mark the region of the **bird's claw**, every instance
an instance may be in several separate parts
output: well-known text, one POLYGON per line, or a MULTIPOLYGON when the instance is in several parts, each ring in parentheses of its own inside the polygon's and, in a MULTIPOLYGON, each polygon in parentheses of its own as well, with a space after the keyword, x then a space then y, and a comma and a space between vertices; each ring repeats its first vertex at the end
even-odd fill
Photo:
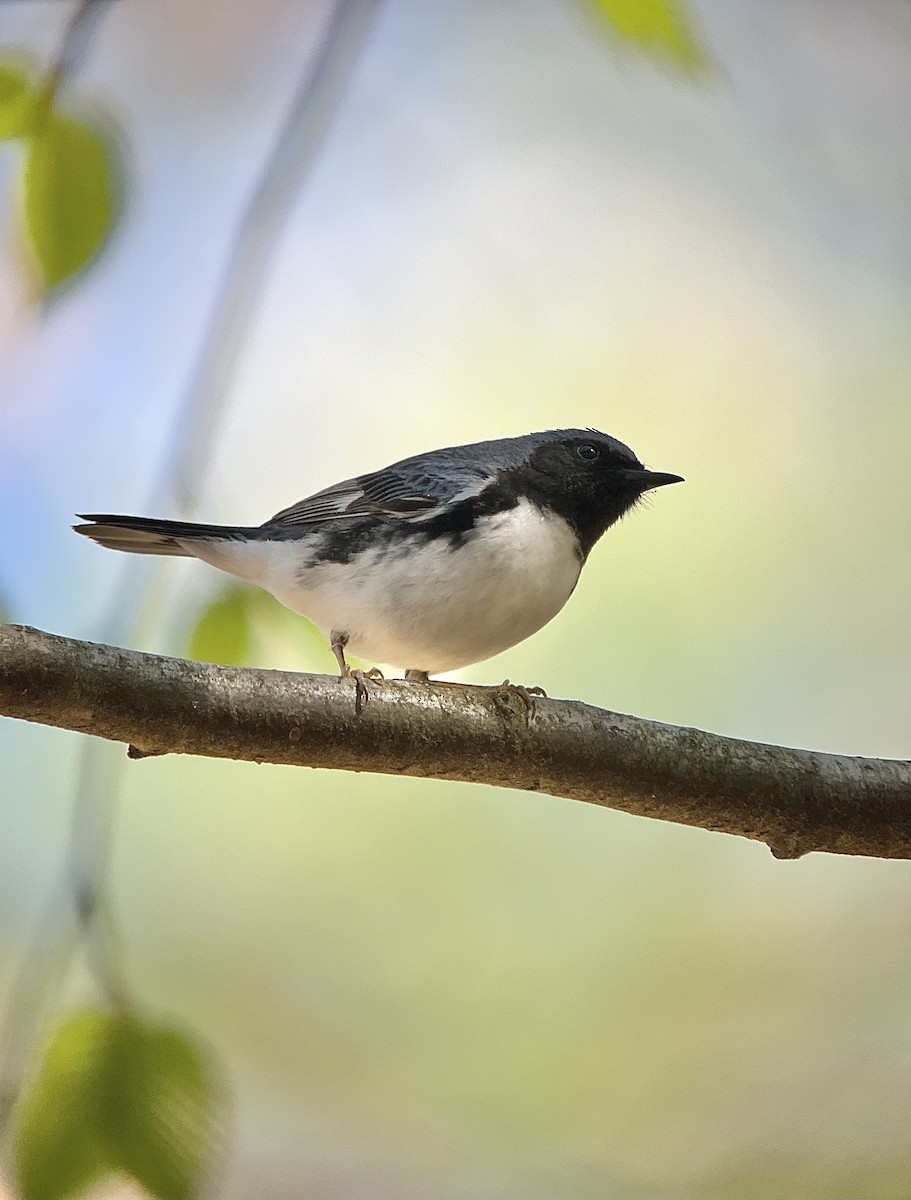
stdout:
POLYGON ((508 678, 498 687, 493 689, 495 702, 500 710, 508 714, 511 710, 503 701, 504 694, 517 696, 525 706, 526 716, 526 723, 530 726, 535 718, 537 710, 536 696, 546 698, 546 693, 543 688, 537 686, 527 687, 511 683, 508 678))
POLYGON ((385 676, 379 668, 374 667, 365 671, 358 669, 352 669, 346 661, 344 651, 348 641, 348 634, 337 631, 331 635, 330 647, 337 660, 340 670, 340 676, 341 680, 350 679, 355 680, 355 712, 359 717, 369 700, 369 691, 366 680, 371 679, 385 680, 385 676))
POLYGON ((370 694, 367 685, 367 679, 379 679, 384 681, 385 677, 380 669, 375 667, 366 671, 346 667, 345 674, 341 677, 353 679, 355 683, 355 714, 360 716, 369 700, 370 694))

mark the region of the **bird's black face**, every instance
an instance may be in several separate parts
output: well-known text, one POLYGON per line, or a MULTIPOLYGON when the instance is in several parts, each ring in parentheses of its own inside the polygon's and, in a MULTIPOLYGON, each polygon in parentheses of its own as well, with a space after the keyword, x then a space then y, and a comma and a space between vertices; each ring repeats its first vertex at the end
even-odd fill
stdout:
POLYGON ((679 476, 648 471, 626 446, 592 430, 589 435, 565 438, 542 444, 533 451, 527 463, 514 474, 517 487, 535 501, 566 519, 576 532, 585 556, 605 531, 629 510, 646 491, 681 480, 679 476))

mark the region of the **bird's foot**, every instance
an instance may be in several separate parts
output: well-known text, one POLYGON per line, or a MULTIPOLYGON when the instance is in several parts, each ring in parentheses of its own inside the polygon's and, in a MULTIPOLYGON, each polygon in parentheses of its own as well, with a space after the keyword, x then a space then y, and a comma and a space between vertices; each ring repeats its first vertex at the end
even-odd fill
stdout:
POLYGON ((379 668, 373 667, 366 671, 351 668, 346 660, 344 652, 348 642, 348 634, 334 630, 331 636, 330 647, 336 658, 339 665, 341 680, 353 679, 355 683, 355 712, 359 717, 369 700, 369 690, 367 686, 367 679, 386 679, 379 668))
MULTIPOLYGON (((547 698, 544 689, 536 686, 528 687, 511 683, 507 678, 501 685, 489 687, 498 710, 505 716, 514 716, 514 711, 506 698, 513 695, 519 698, 525 708, 526 722, 530 726, 536 715, 537 707, 535 697, 547 698)), ((405 680, 409 682, 426 683, 431 682, 427 671, 408 668, 405 673, 405 680)), ((446 681, 433 681, 435 685, 470 689, 472 685, 446 681)))
POLYGON ((355 683, 355 713, 359 716, 363 711, 370 698, 370 693, 366 681, 378 679, 383 681, 385 677, 380 669, 375 667, 368 670, 352 669, 346 665, 345 671, 341 678, 353 679, 355 683))
POLYGON ((537 707, 535 697, 546 698, 546 693, 543 688, 537 686, 529 687, 511 683, 507 678, 500 686, 491 688, 494 696, 494 701, 500 711, 506 715, 511 715, 512 710, 506 700, 507 696, 515 695, 519 698, 525 707, 527 726, 531 725, 536 715, 537 707))

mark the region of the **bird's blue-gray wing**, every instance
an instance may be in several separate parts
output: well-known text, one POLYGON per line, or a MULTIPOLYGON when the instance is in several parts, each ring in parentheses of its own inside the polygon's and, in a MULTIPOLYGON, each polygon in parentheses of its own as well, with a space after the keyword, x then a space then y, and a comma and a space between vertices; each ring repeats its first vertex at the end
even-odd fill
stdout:
POLYGON ((459 498, 480 491, 492 476, 489 467, 476 463, 456 463, 444 458, 435 462, 435 455, 424 455, 418 461, 408 460, 373 473, 347 480, 323 490, 279 512, 266 525, 294 525, 371 514, 406 518, 426 514, 459 498))

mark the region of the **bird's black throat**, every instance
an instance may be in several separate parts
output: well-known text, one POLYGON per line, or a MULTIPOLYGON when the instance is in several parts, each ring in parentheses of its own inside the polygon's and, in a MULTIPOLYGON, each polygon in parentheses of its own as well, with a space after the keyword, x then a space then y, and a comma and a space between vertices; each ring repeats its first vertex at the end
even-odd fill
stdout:
POLYGON ((540 508, 553 513, 565 520, 577 537, 584 561, 602 535, 637 503, 643 491, 628 475, 606 471, 594 477, 573 480, 570 487, 567 480, 548 476, 527 468, 521 468, 512 473, 510 487, 517 496, 526 498, 540 508))

